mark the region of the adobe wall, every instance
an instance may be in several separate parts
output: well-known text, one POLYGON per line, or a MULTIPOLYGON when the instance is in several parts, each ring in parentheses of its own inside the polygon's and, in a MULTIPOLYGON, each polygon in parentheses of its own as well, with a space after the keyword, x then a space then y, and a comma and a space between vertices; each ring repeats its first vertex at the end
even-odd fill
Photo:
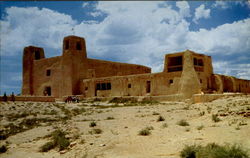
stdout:
POLYGON ((39 96, 44 96, 44 93, 45 87, 51 87, 52 96, 57 97, 59 97, 59 91, 60 83, 63 77, 61 73, 60 65, 61 59, 61 58, 59 55, 58 57, 46 58, 34 61, 33 72, 33 84, 35 88, 34 89, 34 95, 39 96), (50 74, 48 77, 47 74, 47 70, 50 70, 50 74))
POLYGON ((220 93, 225 92, 237 92, 246 93, 250 93, 250 81, 248 80, 239 79, 231 76, 220 75, 218 74, 213 74, 212 76, 213 86, 213 90, 214 90, 220 93))
POLYGON ((136 75, 120 76, 112 77, 96 78, 83 80, 81 87, 81 89, 83 89, 82 93, 87 97, 92 97, 96 96, 98 97, 121 96, 144 96, 148 95, 153 96, 161 95, 176 94, 178 91, 179 80, 181 75, 181 72, 177 72, 169 74, 165 73, 142 74, 136 75), (109 90, 96 90, 96 85, 99 83, 111 83, 111 89, 109 90), (150 88, 149 93, 147 93, 147 87, 150 83, 150 88), (172 83, 169 81, 172 80, 172 83))
POLYGON ((139 65, 122 63, 116 62, 107 61, 94 59, 89 59, 89 58, 87 59, 88 65, 88 69, 92 69, 94 71, 90 72, 95 75, 89 75, 89 79, 90 78, 93 76, 99 78, 99 77, 118 76, 132 75, 135 74, 151 73, 151 68, 144 66, 139 65))
MULTIPOLYGON (((40 102, 55 102, 55 97, 43 96, 15 96, 15 101, 23 101, 27 102, 25 101, 40 102)), ((8 96, 7 99, 7 101, 12 101, 10 96, 8 96)), ((0 100, 1 101, 3 101, 3 97, 1 95, 0 100)))

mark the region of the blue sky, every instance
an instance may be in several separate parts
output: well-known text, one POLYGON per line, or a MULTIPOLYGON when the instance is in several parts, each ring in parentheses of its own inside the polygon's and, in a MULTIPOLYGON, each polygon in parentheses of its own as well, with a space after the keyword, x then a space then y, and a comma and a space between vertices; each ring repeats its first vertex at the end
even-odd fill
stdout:
POLYGON ((43 2, 45 1, 14 2, 0 1, 1 9, 0 29, 1 45, 0 49, 1 57, 1 78, 0 82, 1 94, 15 92, 15 94, 21 93, 22 75, 22 51, 25 46, 34 45, 44 48, 46 57, 58 56, 61 55, 61 51, 63 37, 72 34, 84 37, 87 43, 87 49, 88 57, 114 61, 125 62, 145 65, 151 67, 154 72, 159 72, 163 70, 164 55, 170 53, 181 51, 188 49, 212 56, 213 62, 214 72, 234 76, 250 80, 250 1, 155 1, 137 2, 131 1, 127 2, 103 1, 99 2, 95 1, 88 2, 78 1, 55 1, 43 2))

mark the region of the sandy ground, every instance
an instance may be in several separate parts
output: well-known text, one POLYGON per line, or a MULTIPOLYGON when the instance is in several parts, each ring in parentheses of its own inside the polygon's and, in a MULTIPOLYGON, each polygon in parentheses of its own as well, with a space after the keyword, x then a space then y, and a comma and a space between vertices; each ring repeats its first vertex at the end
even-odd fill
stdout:
POLYGON ((241 96, 236 97, 226 97, 207 103, 192 104, 183 102, 167 102, 148 104, 140 104, 136 106, 118 104, 110 104, 106 102, 64 103, 55 103, 7 102, 9 103, 0 102, 1 113, 0 114, 1 118, 0 135, 10 132, 10 126, 21 127, 22 131, 7 135, 5 140, 1 140, 1 145, 6 144, 8 148, 7 152, 0 154, 0 158, 54 158, 58 157, 69 158, 164 158, 178 158, 181 151, 185 145, 199 144, 203 145, 214 142, 219 144, 234 143, 240 144, 246 149, 250 151, 250 96, 241 96), (57 127, 67 132, 67 136, 72 144, 64 153, 60 153, 57 148, 51 150, 47 152, 39 152, 41 146, 50 140, 47 135, 54 131, 57 127), (148 126, 152 126, 151 134, 146 136, 138 135, 139 131, 148 126), (191 125, 187 126, 177 125, 177 121, 184 119, 191 125), (102 130, 102 134, 94 134, 90 132, 93 128, 98 128, 102 130), (215 123, 212 119, 212 114, 217 114, 221 121, 215 123), (95 120, 97 127, 89 127, 90 122, 95 120), (159 116, 165 117, 165 121, 157 121, 159 116), (26 122, 27 118, 28 120, 37 119, 33 122, 26 122))

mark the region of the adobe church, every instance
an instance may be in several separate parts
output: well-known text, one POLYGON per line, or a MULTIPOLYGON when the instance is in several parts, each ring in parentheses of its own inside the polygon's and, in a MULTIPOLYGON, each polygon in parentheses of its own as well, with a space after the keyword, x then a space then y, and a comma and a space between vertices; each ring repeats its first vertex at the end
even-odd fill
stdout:
POLYGON ((235 77, 216 74, 213 73, 212 61, 211 57, 188 50, 181 52, 165 55, 164 72, 155 73, 151 73, 151 68, 145 66, 94 59, 87 58, 87 55, 85 39, 77 36, 66 36, 63 41, 63 49, 62 56, 47 58, 45 56, 43 48, 31 46, 25 47, 23 53, 23 76, 22 95, 29 96, 52 96, 58 98, 73 95, 80 95, 87 98, 92 97, 132 96, 157 96, 178 95, 184 98, 190 98, 193 94, 208 93, 239 92, 244 93, 250 93, 250 81, 236 78, 235 77))

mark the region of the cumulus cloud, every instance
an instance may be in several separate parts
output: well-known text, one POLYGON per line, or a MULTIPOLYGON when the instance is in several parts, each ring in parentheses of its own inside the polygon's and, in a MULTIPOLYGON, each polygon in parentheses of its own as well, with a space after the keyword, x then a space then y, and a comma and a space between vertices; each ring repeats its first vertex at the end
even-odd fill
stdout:
MULTIPOLYGON (((25 8, 11 7, 6 10, 6 17, 1 22, 1 36, 6 40, 1 40, 1 51, 6 55, 15 55, 21 52, 24 46, 33 45, 57 49, 59 52, 46 52, 46 54, 51 53, 55 55, 60 55, 63 37, 72 33, 72 27, 77 36, 81 36, 86 39, 87 45, 88 56, 97 58, 146 65, 152 67, 154 72, 162 71, 165 54, 181 51, 188 49, 213 56, 217 53, 228 55, 250 51, 250 18, 229 24, 225 24, 211 29, 201 29, 197 31, 190 31, 189 27, 190 23, 185 18, 191 15, 188 2, 176 2, 176 6, 180 9, 174 10, 172 6, 163 2, 127 2, 101 1, 94 5, 94 11, 99 11, 98 16, 102 13, 106 16, 102 21, 74 21, 72 17, 46 8, 40 9, 35 7, 29 8, 25 8)), ((196 10, 194 19, 197 21, 202 18, 210 18, 210 10, 201 5, 196 10)), ((233 74, 227 69, 223 69, 215 64, 215 70, 219 69, 223 73, 233 74)), ((236 75, 244 77, 250 73, 246 71, 239 71, 236 75)), ((224 67, 228 67, 231 63, 224 63, 224 67)), ((234 67, 240 67, 238 64, 234 67)), ((243 66, 242 69, 247 68, 243 66)))
POLYGON ((187 1, 178 1, 177 0, 176 5, 179 9, 180 11, 180 15, 182 15, 184 17, 190 17, 191 16, 190 11, 190 7, 187 1))
POLYGON ((21 52, 23 48, 28 45, 39 45, 45 47, 49 47, 55 49, 61 48, 61 43, 64 36, 71 33, 72 28, 76 25, 76 21, 71 18, 71 16, 64 14, 48 9, 44 8, 40 9, 36 7, 23 8, 15 7, 11 7, 6 9, 6 16, 1 22, 1 28, 0 32, 2 40, 1 41, 1 51, 2 55, 16 55, 17 52, 21 52))
POLYGON ((210 17, 210 9, 205 9, 205 5, 203 4, 201 5, 197 8, 195 10, 195 16, 193 20, 195 23, 198 23, 198 20, 202 18, 206 19, 210 17))

